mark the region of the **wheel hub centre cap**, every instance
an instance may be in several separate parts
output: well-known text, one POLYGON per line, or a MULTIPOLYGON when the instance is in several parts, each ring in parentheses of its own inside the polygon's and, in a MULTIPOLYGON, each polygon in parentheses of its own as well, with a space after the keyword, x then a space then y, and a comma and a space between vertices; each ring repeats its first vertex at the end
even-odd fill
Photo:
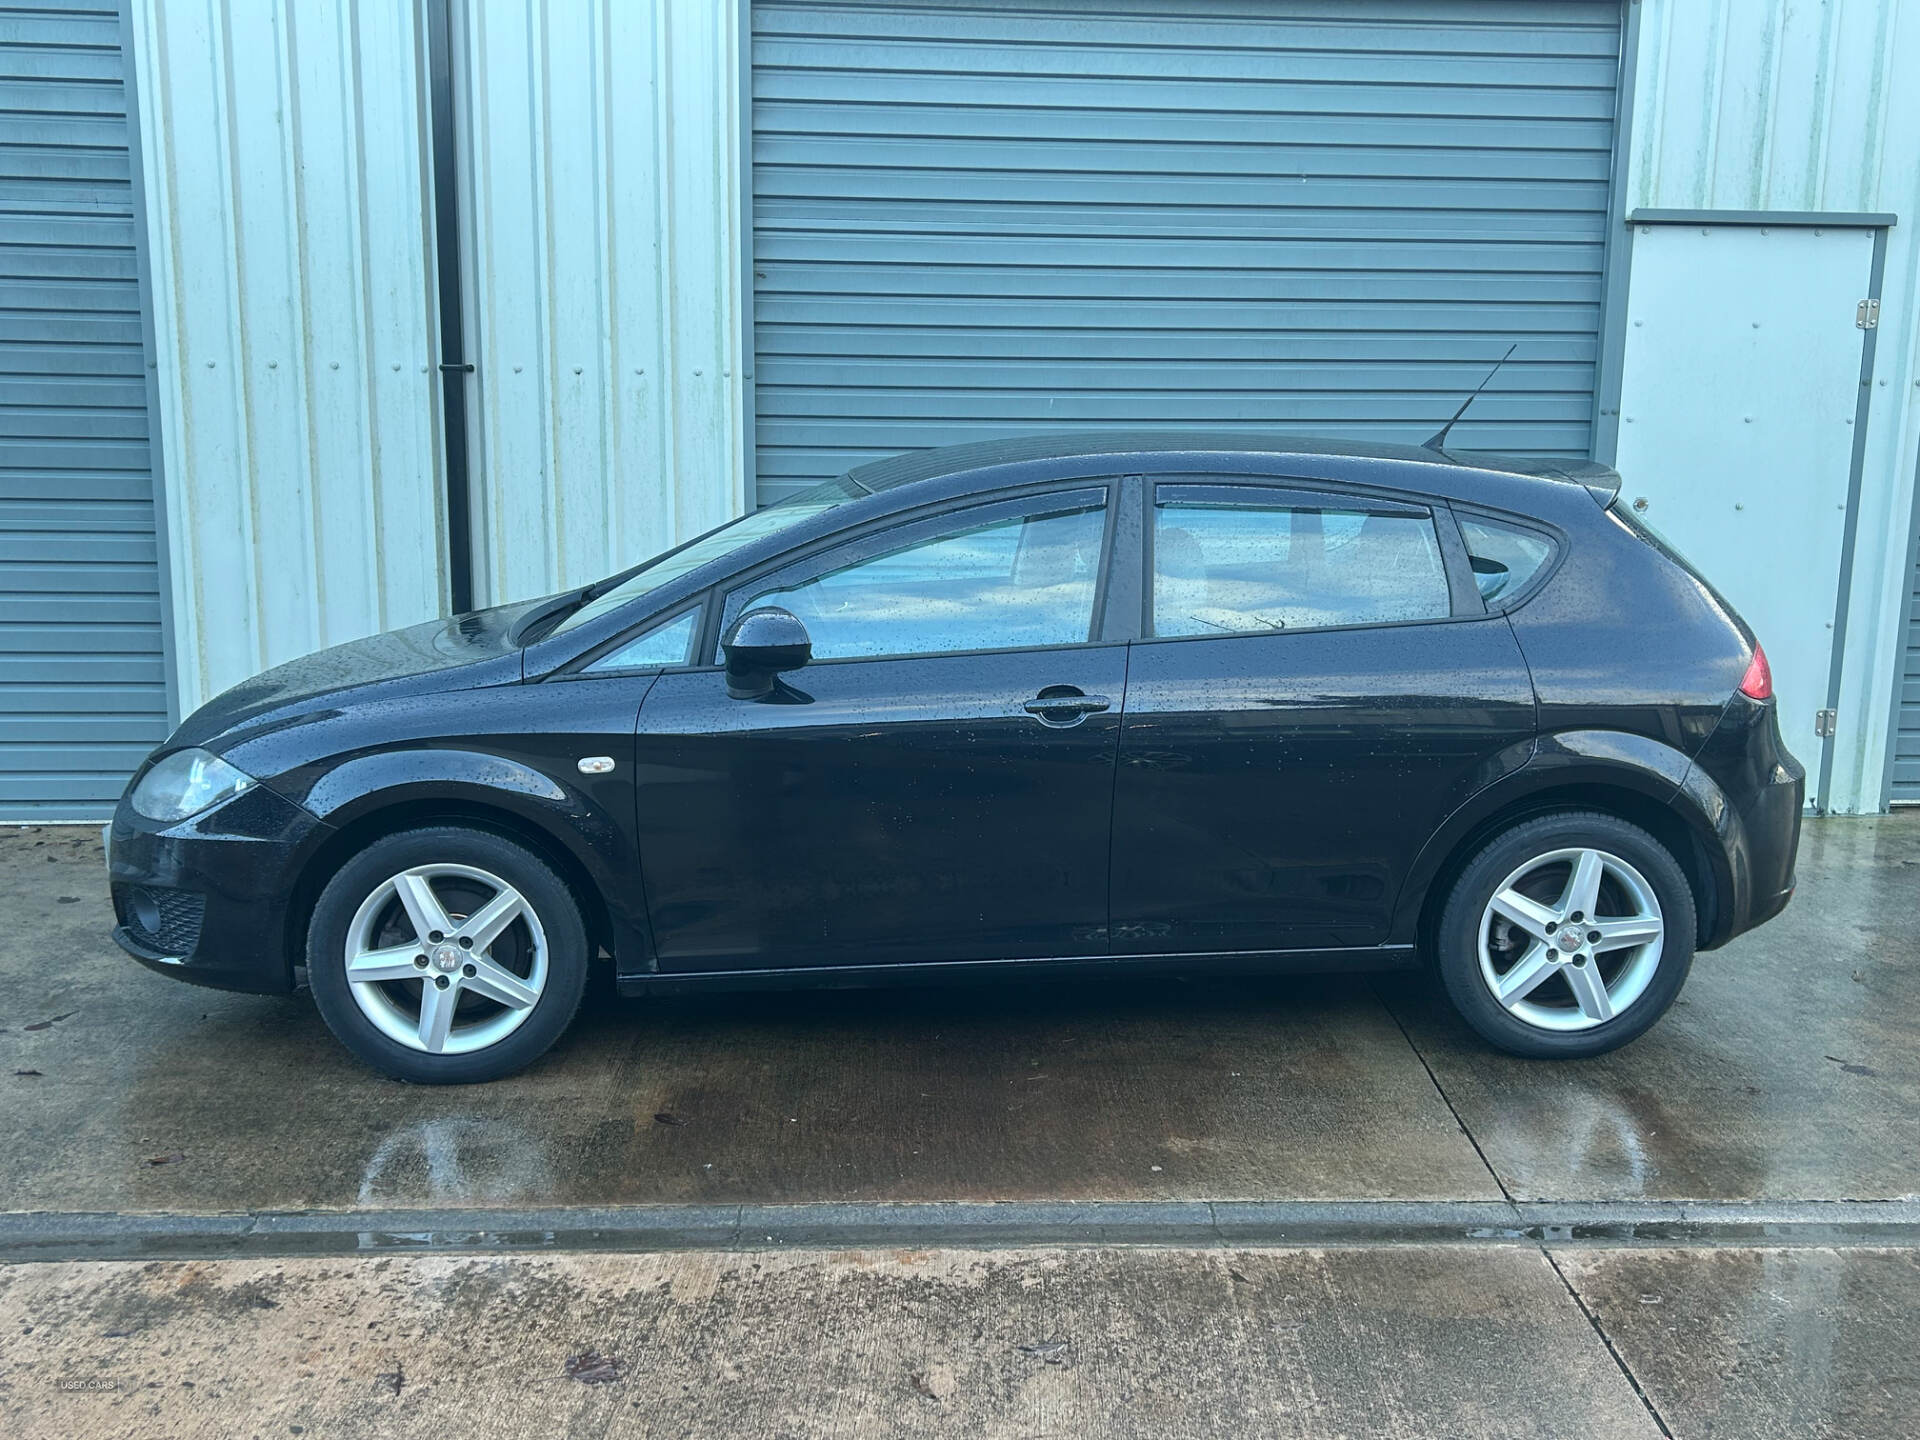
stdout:
POLYGON ((431 951, 431 960, 434 967, 441 972, 450 973, 458 970, 462 962, 460 952, 452 945, 442 945, 431 951))
POLYGON ((1572 953, 1580 948, 1580 936, 1578 932, 1569 928, 1561 930, 1555 937, 1555 942, 1563 952, 1572 953))

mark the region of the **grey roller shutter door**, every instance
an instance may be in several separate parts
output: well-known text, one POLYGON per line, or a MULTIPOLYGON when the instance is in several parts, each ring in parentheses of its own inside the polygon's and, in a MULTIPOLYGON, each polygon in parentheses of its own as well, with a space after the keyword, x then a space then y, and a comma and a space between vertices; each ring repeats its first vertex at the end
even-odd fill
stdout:
POLYGON ((1241 427, 1416 442, 1429 435, 1511 343, 1520 342, 1513 364, 1454 434, 1460 446, 1576 457, 1589 453, 1621 14, 1610 0, 1139 0, 1101 5, 754 0, 752 114, 756 464, 763 501, 863 460, 919 447, 1015 433, 1122 425, 1241 427))
POLYGON ((120 25, 109 5, 0 9, 0 436, 0 817, 11 819, 87 818, 109 813, 129 773, 168 728, 120 25))

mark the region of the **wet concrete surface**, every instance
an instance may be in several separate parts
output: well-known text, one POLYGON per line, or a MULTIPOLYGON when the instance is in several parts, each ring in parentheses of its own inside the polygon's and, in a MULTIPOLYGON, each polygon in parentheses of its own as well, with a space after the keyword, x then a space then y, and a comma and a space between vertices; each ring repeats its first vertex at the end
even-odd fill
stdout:
POLYGON ((307 996, 249 997, 196 989, 140 969, 111 946, 97 836, 55 826, 0 833, 0 1210, 46 1211, 287 1209, 356 1206, 1047 1199, 1466 1199, 1529 1198, 1871 1199, 1920 1194, 1920 958, 1905 938, 1920 928, 1920 815, 1809 824, 1797 900, 1782 919, 1700 960, 1679 1007, 1634 1047, 1593 1062, 1513 1061, 1479 1044, 1421 979, 1082 982, 1075 985, 618 1001, 603 987, 559 1049, 524 1075, 488 1086, 418 1090, 373 1077, 332 1041, 307 996))
POLYGON ((1419 1051, 1507 1190, 1517 1199, 1888 1199, 1920 1195, 1920 946, 1920 812, 1882 818, 1809 821, 1800 853, 1798 893, 1783 915, 1720 950, 1700 955, 1675 1008, 1641 1040, 1606 1057, 1563 1065, 1521 1061, 1490 1051, 1425 987, 1390 998, 1419 1051))
POLYGON ((1419 1436, 1659 1440, 1659 1428, 1546 1256, 1530 1247, 1480 1249, 939 1251, 748 1254, 64 1264, 0 1269, 0 1428, 17 1437, 261 1435, 636 1435, 1419 1436))
POLYGON ((1662 1419, 1676 1436, 1776 1440, 1871 1440, 1920 1434, 1920 1368, 1913 1343, 1920 1330, 1920 1253, 1913 1250, 1694 1250, 1562 1252, 1559 1264, 1662 1419))

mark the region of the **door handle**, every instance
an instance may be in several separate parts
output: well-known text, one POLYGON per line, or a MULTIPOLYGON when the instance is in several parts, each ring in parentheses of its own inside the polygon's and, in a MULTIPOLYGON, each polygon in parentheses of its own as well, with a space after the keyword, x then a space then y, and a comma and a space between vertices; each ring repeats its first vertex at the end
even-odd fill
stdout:
POLYGON ((1084 693, 1072 686, 1049 686, 1024 704, 1022 709, 1038 718, 1045 724, 1062 727, 1078 723, 1088 715, 1111 710, 1111 700, 1105 696, 1084 693))

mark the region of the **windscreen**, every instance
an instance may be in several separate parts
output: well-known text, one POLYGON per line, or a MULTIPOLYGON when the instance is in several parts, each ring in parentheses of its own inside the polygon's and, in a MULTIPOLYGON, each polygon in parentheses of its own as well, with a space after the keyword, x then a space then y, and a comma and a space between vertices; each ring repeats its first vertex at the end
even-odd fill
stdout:
POLYGON ((722 525, 684 545, 648 561, 623 576, 565 617, 549 634, 562 633, 629 603, 642 595, 749 544, 865 493, 862 489, 844 478, 826 483, 722 525))

